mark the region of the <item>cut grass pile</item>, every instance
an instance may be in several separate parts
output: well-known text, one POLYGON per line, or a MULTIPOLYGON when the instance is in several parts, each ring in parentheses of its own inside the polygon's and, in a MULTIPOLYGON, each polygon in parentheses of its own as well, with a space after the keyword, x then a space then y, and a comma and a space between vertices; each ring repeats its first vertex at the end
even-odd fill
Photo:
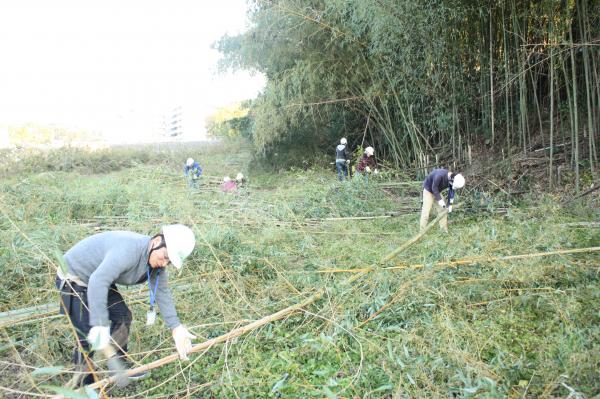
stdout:
MULTIPOLYGON (((65 320, 51 309, 59 301, 53 285, 57 251, 63 252, 79 240, 98 231, 122 229, 153 235, 165 223, 182 222, 195 229, 198 245, 183 270, 170 276, 180 317, 203 342, 302 301, 321 289, 324 297, 285 318, 193 356, 190 363, 175 362, 152 371, 151 378, 125 388, 107 387, 110 396, 141 397, 149 396, 236 397, 565 397, 573 392, 590 397, 600 392, 600 254, 595 252, 494 260, 488 258, 600 246, 598 227, 574 226, 567 223, 598 221, 599 210, 576 201, 564 209, 554 197, 534 195, 517 203, 465 189, 456 201, 463 205, 450 215, 450 235, 443 235, 436 227, 385 264, 377 263, 418 232, 418 210, 421 188, 418 182, 399 185, 385 179, 339 183, 332 171, 315 170, 272 173, 250 169, 249 150, 238 142, 203 148, 146 149, 148 161, 98 175, 76 171, 18 171, 0 182, 0 261, 1 269, 0 312, 31 308, 25 317, 13 314, 0 319, 0 384, 3 394, 18 396, 17 391, 49 395, 49 386, 65 385, 71 377, 69 359, 74 340, 65 320), (192 155, 205 169, 204 184, 197 190, 188 189, 182 175, 183 162, 192 155), (250 179, 237 195, 222 194, 216 182, 241 171, 250 179), (347 270, 376 265, 376 269, 349 283, 347 270), (385 215, 395 211, 395 216, 357 220, 346 217, 385 215), (476 257, 480 260, 452 265, 439 263, 476 257)), ((134 315, 130 348, 132 357, 141 365, 174 352, 170 333, 161 321, 151 327, 144 327, 147 298, 146 286, 123 290, 134 315)))

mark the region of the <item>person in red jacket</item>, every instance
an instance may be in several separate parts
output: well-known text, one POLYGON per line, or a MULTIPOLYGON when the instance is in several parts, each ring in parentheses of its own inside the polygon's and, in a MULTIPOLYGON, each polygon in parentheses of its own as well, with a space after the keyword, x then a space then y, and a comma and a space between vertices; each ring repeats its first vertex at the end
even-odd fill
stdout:
POLYGON ((371 173, 378 174, 378 166, 375 160, 374 155, 374 151, 373 147, 368 146, 365 150, 364 154, 360 159, 356 169, 357 174, 363 175, 371 173))
POLYGON ((225 176, 221 185, 221 191, 225 193, 236 193, 237 191, 237 186, 236 181, 232 180, 229 176, 225 176))

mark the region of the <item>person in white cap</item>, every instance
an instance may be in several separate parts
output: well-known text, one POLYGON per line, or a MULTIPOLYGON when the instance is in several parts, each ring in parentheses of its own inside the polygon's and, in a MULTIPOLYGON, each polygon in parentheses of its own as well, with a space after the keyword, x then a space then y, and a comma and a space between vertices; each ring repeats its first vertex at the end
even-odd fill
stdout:
MULTIPOLYGON (((446 169, 434 169, 427 177, 423 184, 423 201, 420 220, 420 229, 423 230, 427 225, 430 211, 434 202, 437 202, 437 208, 438 212, 443 211, 447 206, 448 213, 452 212, 452 205, 454 201, 455 191, 465 186, 465 180, 462 174, 456 174, 446 169), (448 188, 448 201, 443 200, 441 193, 448 188)), ((447 214, 439 221, 439 226, 444 232, 448 232, 447 223, 447 214)))
MULTIPOLYGON (((58 270, 56 284, 61 293, 61 312, 69 317, 77 333, 78 345, 74 352, 73 361, 84 372, 80 385, 94 382, 86 358, 93 356, 93 350, 102 350, 112 344, 125 364, 131 364, 126 354, 132 315, 116 285, 126 285, 149 284, 149 307, 146 324, 153 324, 156 316, 155 303, 160 309, 161 315, 171 331, 179 357, 187 361, 187 354, 191 348, 191 339, 195 338, 179 320, 168 284, 168 264, 179 270, 195 246, 195 237, 192 229, 180 224, 163 226, 161 233, 152 237, 132 232, 122 231, 103 232, 83 239, 66 252, 64 256, 66 270, 58 270)), ((142 378, 147 374, 140 374, 131 378, 142 378)))
POLYGON ((348 178, 348 166, 350 162, 350 157, 347 148, 347 142, 346 138, 341 138, 340 143, 336 146, 335 155, 336 157, 335 162, 338 179, 341 181, 348 178))
POLYGON ((236 176, 235 180, 238 186, 238 187, 243 185, 245 182, 245 178, 244 176, 240 171, 236 176))
POLYGON ((196 163, 193 158, 188 158, 184 167, 184 175, 186 176, 188 183, 188 187, 193 188, 197 187, 200 177, 202 173, 202 169, 197 161, 196 163))
POLYGON ((378 166, 374 156, 374 148, 369 146, 365 149, 364 153, 359 162, 356 169, 357 174, 361 175, 366 174, 373 172, 374 174, 378 174, 378 166))

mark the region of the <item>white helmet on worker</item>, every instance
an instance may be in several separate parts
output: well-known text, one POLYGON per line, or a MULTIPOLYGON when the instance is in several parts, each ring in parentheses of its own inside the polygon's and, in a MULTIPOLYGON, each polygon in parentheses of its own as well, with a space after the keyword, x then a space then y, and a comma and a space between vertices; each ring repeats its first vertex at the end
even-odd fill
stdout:
POLYGON ((453 189, 459 189, 465 186, 465 179, 462 174, 458 173, 460 174, 456 174, 453 179, 452 186, 453 189))
POLYGON ((340 143, 340 144, 345 145, 347 144, 347 139, 345 138, 341 138, 340 143))
POLYGON ((186 162, 186 164, 189 168, 190 167, 194 164, 194 160, 192 158, 188 158, 186 162))
POLYGON ((227 182, 231 181, 231 178, 228 176, 224 176, 223 181, 224 182, 226 183, 227 182))
POLYGON ((244 178, 243 174, 241 172, 237 174, 235 180, 238 181, 242 181, 244 178))
POLYGON ((162 232, 167 250, 167 254, 171 263, 178 269, 182 267, 183 260, 189 256, 195 247, 195 237, 193 231, 187 226, 180 224, 175 224, 171 225, 166 225, 162 227, 162 232))
POLYGON ((365 149, 365 154, 369 155, 367 156, 372 156, 374 155, 374 151, 373 147, 370 146, 365 149))

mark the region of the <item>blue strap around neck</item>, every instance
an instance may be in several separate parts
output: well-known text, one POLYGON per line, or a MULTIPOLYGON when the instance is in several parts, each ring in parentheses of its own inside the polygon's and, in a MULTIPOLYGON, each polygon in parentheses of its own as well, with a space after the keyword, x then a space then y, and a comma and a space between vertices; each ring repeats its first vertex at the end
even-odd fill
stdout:
POLYGON ((154 307, 154 305, 156 297, 156 293, 158 285, 160 270, 159 268, 156 273, 156 277, 154 286, 154 290, 152 290, 151 281, 150 282, 151 271, 151 267, 148 267, 147 272, 149 290, 150 300, 150 309, 152 310, 154 307))

